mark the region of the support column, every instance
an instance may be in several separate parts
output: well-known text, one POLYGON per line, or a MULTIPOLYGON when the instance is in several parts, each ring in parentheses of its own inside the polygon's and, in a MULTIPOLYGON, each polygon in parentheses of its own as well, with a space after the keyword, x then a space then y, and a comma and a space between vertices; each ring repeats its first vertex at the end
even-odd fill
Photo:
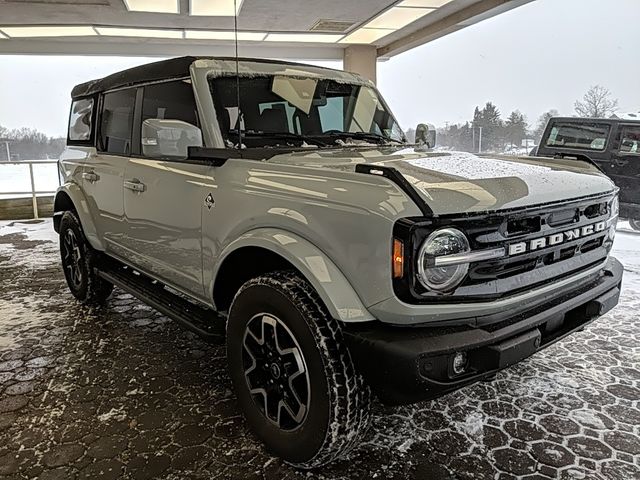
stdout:
POLYGON ((370 79, 375 85, 377 78, 377 49, 375 46, 363 45, 351 45, 344 49, 343 64, 343 70, 359 74, 366 78, 370 79))

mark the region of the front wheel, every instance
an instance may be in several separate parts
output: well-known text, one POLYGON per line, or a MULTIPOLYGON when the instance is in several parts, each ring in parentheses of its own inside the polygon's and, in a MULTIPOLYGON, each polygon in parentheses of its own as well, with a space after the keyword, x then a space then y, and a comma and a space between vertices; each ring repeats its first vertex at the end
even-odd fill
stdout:
POLYGON ((636 231, 640 231, 640 220, 638 219, 631 219, 630 221, 629 219, 630 226, 636 231))
POLYGON ((291 464, 301 468, 312 468, 324 465, 342 456, 359 443, 368 426, 370 398, 370 391, 356 371, 344 341, 339 323, 329 315, 317 294, 307 282, 294 272, 277 272, 248 281, 236 295, 229 314, 227 334, 227 354, 231 378, 242 410, 250 427, 272 452, 291 464))
POLYGON ((100 254, 91 247, 83 233, 82 227, 75 213, 67 210, 62 217, 60 225, 60 249, 62 266, 68 286, 73 296, 83 304, 92 305, 99 305, 105 302, 112 292, 114 287, 112 284, 99 277, 96 271, 100 254))

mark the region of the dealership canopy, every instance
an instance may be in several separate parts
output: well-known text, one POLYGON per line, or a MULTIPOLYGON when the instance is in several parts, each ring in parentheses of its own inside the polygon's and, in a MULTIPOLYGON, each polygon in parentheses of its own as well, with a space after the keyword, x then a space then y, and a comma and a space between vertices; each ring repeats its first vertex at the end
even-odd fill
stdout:
POLYGON ((235 54, 234 29, 237 23, 240 56, 287 59, 326 60, 345 60, 345 67, 375 79, 375 61, 380 58, 387 58, 524 4, 531 0, 266 0, 0 0, 0 54, 127 55, 161 56, 196 55, 231 55, 235 54))

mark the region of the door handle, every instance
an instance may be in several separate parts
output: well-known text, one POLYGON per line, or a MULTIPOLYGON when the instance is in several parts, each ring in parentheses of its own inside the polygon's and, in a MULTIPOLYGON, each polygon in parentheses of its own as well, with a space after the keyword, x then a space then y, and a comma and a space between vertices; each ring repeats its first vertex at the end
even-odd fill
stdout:
POLYGON ((126 188, 132 191, 140 193, 144 192, 146 189, 146 185, 141 182, 137 179, 133 179, 129 181, 124 181, 124 188, 126 188))
POLYGON ((84 172, 81 177, 91 183, 94 183, 98 181, 100 177, 95 173, 93 172, 84 172))
POLYGON ((616 165, 621 166, 626 166, 629 162, 628 160, 619 158, 616 158, 614 161, 616 165))

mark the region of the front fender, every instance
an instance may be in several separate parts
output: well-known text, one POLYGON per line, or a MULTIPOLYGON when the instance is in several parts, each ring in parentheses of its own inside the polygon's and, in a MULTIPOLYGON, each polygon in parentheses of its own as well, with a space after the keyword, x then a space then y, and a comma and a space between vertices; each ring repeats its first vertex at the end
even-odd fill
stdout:
POLYGON ((318 293, 333 317, 344 322, 361 322, 370 321, 375 319, 365 307, 347 279, 333 262, 320 250, 310 242, 290 232, 272 228, 261 228, 245 233, 226 247, 218 259, 213 272, 213 280, 217 277, 218 270, 228 256, 237 249, 245 247, 259 247, 267 249, 281 256, 297 268, 318 293))
POLYGON ((62 195, 66 194, 72 202, 80 220, 85 236, 93 248, 103 252, 105 248, 90 214, 89 206, 85 196, 79 186, 75 183, 71 182, 67 182, 57 189, 54 202, 54 216, 58 213, 56 206, 66 203, 61 201, 62 195))

